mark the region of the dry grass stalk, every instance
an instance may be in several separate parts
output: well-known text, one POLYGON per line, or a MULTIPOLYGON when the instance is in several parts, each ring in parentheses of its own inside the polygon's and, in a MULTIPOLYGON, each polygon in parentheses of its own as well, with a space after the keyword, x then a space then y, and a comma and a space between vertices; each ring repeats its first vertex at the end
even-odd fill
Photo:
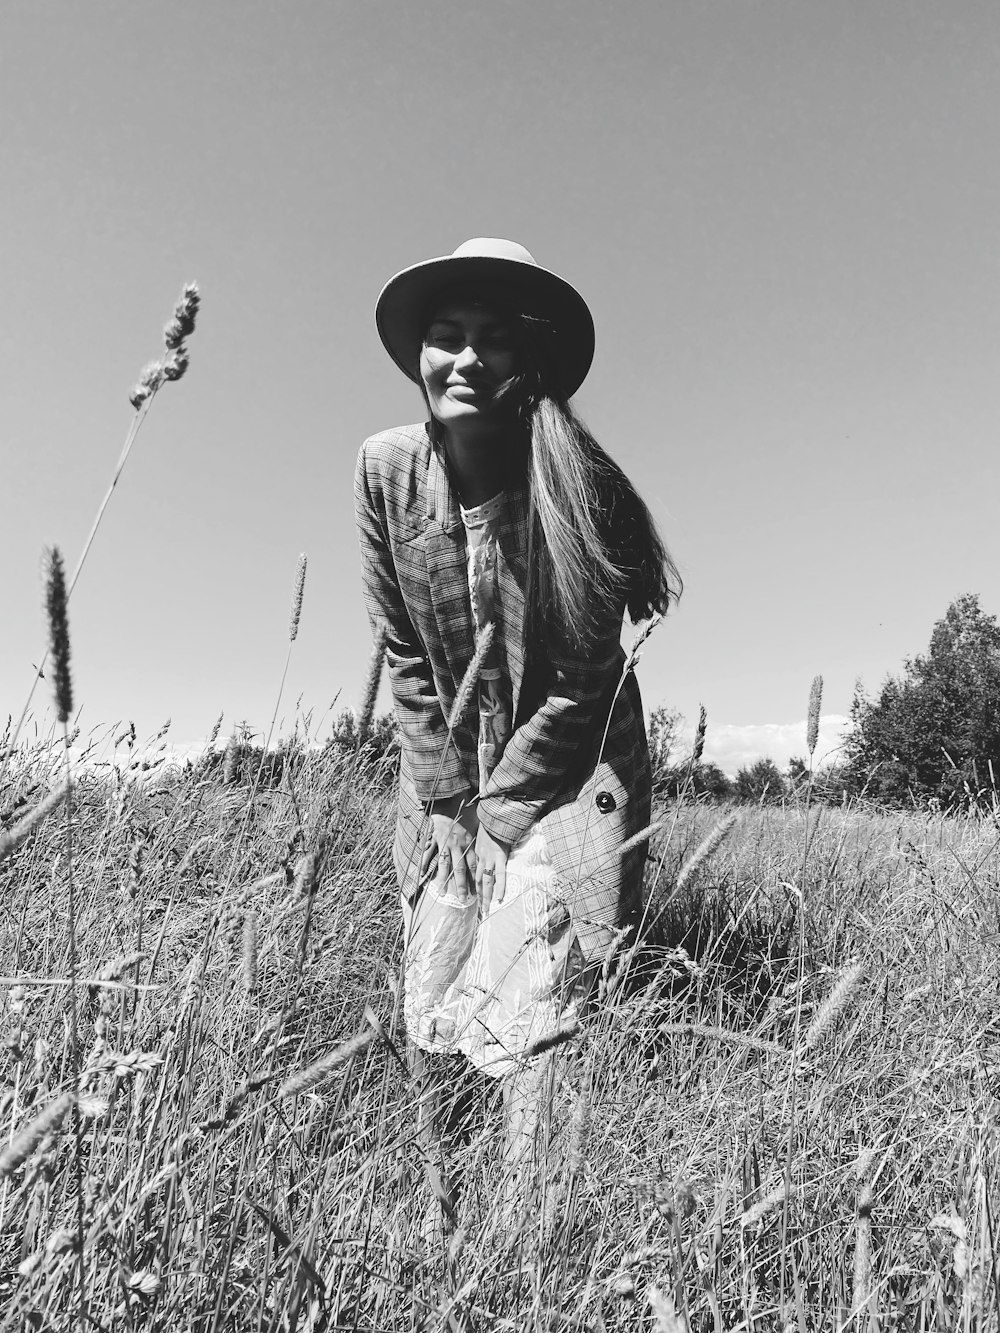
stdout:
POLYGON ((144 369, 137 383, 129 394, 129 401, 137 412, 149 401, 166 381, 176 381, 182 378, 189 366, 190 359, 185 340, 193 333, 201 299, 199 287, 195 281, 186 284, 178 301, 175 305, 173 315, 164 328, 164 344, 166 355, 164 359, 151 362, 144 369))
POLYGON ((536 1039, 525 1047, 523 1054, 524 1060, 528 1060, 545 1053, 571 1040, 579 1034, 580 1026, 579 1022, 574 1022, 559 1029, 552 1033, 536 1039))
POLYGON ((750 1034, 696 1022, 682 1023, 667 1022, 658 1025, 658 1031, 666 1035, 681 1035, 696 1036, 720 1042, 737 1044, 769 1054, 788 1055, 786 1048, 778 1044, 755 1037, 750 1034))
POLYGON ((495 632, 494 624, 490 622, 479 631, 474 654, 464 675, 448 720, 449 731, 454 730, 467 709, 473 692, 492 644, 495 632))
POLYGON ((113 982, 119 980, 124 973, 146 959, 147 955, 144 951, 133 951, 114 960, 105 966, 99 974, 98 983, 107 982, 113 982))
POLYGON ((810 690, 807 714, 807 729, 806 740, 808 753, 811 759, 816 747, 818 737, 823 686, 823 676, 817 674, 813 679, 810 690))
POLYGON ((663 821, 656 821, 643 828, 624 841, 617 850, 617 856, 623 857, 640 845, 646 842, 663 827, 663 821))
POLYGON ((737 822, 737 812, 730 812, 713 828, 680 869, 676 882, 676 890, 680 891, 711 858, 722 844, 737 822))
POLYGON ((70 647, 68 625, 68 602, 63 561, 58 548, 53 547, 49 553, 46 586, 46 600, 50 639, 49 651, 52 661, 53 687, 58 719, 62 723, 66 723, 73 710, 72 689, 70 670, 70 647))
POLYGON ((783 1204, 785 1200, 793 1198, 797 1192, 794 1184, 788 1187, 783 1182, 770 1191, 755 1204, 743 1213, 739 1219, 739 1226, 744 1229, 754 1225, 775 1208, 783 1204))
POLYGON ((567 1155, 568 1172, 571 1179, 575 1179, 582 1174, 585 1167, 591 1123, 591 1097, 589 1087, 585 1086, 577 1094, 569 1127, 569 1143, 567 1155))
POLYGON ((289 641, 294 642, 297 636, 303 600, 307 563, 307 555, 303 552, 299 557, 290 615, 289 634, 289 641))
POLYGON ((636 631, 629 649, 623 669, 623 676, 633 669, 637 664, 641 655, 640 650, 663 618, 662 614, 657 612, 642 626, 636 631))
POLYGON ((314 852, 308 852, 301 857, 296 867, 291 896, 293 900, 306 899, 315 891, 319 866, 319 855, 314 852))
POLYGON ((0 836, 0 861, 12 853, 17 847, 44 819, 64 802, 72 789, 72 781, 68 779, 41 801, 33 810, 0 836))
POLYGON ((859 961, 843 967, 834 985, 826 1000, 820 1005, 802 1041, 802 1052, 808 1051, 817 1045, 830 1029, 865 974, 865 965, 859 961))
POLYGON ((257 987, 258 973, 258 946, 256 918, 248 912, 244 917, 242 937, 242 966, 241 970, 244 987, 248 994, 253 994, 257 987))
POLYGON ((261 1089, 277 1077, 277 1073, 270 1073, 245 1081, 226 1103, 220 1116, 201 1122, 197 1128, 202 1134, 221 1129, 234 1122, 247 1099, 252 1093, 261 1089))
POLYGON ((231 733, 226 744, 223 761, 223 784, 230 785, 236 782, 237 777, 238 743, 235 733, 231 733))
POLYGON ((363 694, 357 717, 356 730, 358 748, 363 743, 370 729, 383 668, 387 644, 388 628, 384 621, 380 621, 377 625, 363 694))
POLYGON ((692 753, 692 766, 695 767, 700 763, 703 753, 707 727, 707 713, 704 705, 699 705, 699 719, 696 731, 692 753))
POLYGON ((333 1051, 311 1065, 286 1079, 279 1089, 277 1094, 281 1098, 293 1097, 309 1090, 325 1080, 335 1069, 358 1054, 371 1044, 376 1035, 374 1029, 368 1028, 356 1036, 344 1042, 333 1051))
POLYGON ((864 1182, 859 1189, 857 1203, 852 1294, 852 1311, 860 1320, 862 1311, 866 1310, 871 1294, 872 1259, 871 1248, 871 1223, 872 1189, 870 1184, 864 1182))
POLYGON ((74 1097, 72 1093, 66 1092, 55 1099, 33 1120, 16 1134, 0 1154, 0 1180, 5 1179, 26 1162, 47 1136, 56 1133, 73 1105, 74 1097))

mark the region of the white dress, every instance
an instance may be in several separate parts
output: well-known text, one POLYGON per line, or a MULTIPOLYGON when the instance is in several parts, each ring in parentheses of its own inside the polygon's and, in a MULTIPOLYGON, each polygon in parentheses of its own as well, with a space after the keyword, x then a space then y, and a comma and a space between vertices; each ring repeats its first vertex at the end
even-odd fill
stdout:
MULTIPOLYGON (((404 899, 404 1011, 409 1038, 423 1050, 445 1053, 460 1052, 487 1075, 502 1076, 518 1066, 528 1045, 573 1021, 579 1012, 584 957, 571 930, 567 930, 567 909, 555 893, 555 877, 542 832, 535 828, 510 851, 504 901, 493 901, 487 918, 480 920, 475 890, 466 895, 440 874, 409 902, 404 899)), ((476 637, 494 620, 498 536, 505 497, 501 494, 472 509, 461 509, 467 539, 469 587, 476 637)), ((486 657, 477 685, 479 722, 479 779, 481 792, 501 756, 512 727, 511 693, 501 635, 496 636, 486 657)))

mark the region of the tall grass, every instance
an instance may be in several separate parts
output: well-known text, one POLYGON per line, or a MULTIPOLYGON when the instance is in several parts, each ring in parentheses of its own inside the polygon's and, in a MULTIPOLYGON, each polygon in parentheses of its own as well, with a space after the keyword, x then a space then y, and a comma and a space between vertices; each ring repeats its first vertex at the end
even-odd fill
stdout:
MULTIPOLYGON (((691 779, 706 735, 704 709, 680 797, 653 814, 640 933, 621 932, 603 960, 593 1012, 534 1046, 523 1086, 544 1090, 545 1110, 516 1164, 507 1153, 500 1090, 454 1063, 446 1164, 418 1140, 420 1086, 408 1067, 399 1020, 401 935, 391 848, 395 793, 366 741, 385 644, 377 641, 351 753, 286 744, 280 769, 246 764, 233 736, 225 757, 170 768, 155 735, 145 755, 132 728, 106 738, 106 766, 68 768, 69 673, 65 605, 145 413, 162 383, 183 375, 199 297, 189 284, 164 332, 166 359, 149 367, 130 397, 136 415, 110 488, 53 621, 60 740, 23 745, 8 727, 0 776, 0 1329, 286 1330, 698 1330, 997 1329, 996 1198, 1000 1070, 997 821, 815 808, 811 776, 800 805, 720 811, 693 800, 691 779), (435 1197, 458 1225, 450 1236, 429 1225, 435 1197)), ((303 601, 305 557, 297 571, 279 704, 303 601)), ((807 746, 812 767, 823 683, 811 688, 807 746)), ((650 624, 631 647, 634 666, 650 624)))
MULTIPOLYGON (((503 1115, 495 1089, 456 1068, 453 1127, 460 1229, 450 1243, 424 1226, 432 1187, 415 1135, 417 1092, 407 1073, 395 1019, 399 936, 390 849, 393 795, 364 753, 295 755, 278 790, 229 783, 199 764, 143 783, 78 773, 74 795, 79 1034, 71 1040, 65 828, 56 815, 35 824, 0 865, 4 1046, 3 1155, 0 1159, 0 1328, 68 1327, 80 1309, 78 1212, 87 1321, 109 1328, 754 1328, 993 1328, 998 1323, 993 1203, 997 1170, 997 832, 992 822, 823 810, 803 869, 806 810, 740 809, 726 840, 684 877, 679 873, 718 822, 718 812, 692 804, 662 814, 670 843, 653 845, 646 894, 666 899, 652 935, 609 962, 600 1006, 582 1033, 545 1056, 551 1097, 518 1217, 503 1209, 503 1115), (353 790, 334 841, 311 880, 299 858, 315 848, 348 780, 353 790), (80 1150, 65 1111, 79 1085, 80 1150), (127 866, 138 833, 145 849, 138 883, 127 866)), ((48 754, 20 751, 0 809, 49 772, 48 754)))

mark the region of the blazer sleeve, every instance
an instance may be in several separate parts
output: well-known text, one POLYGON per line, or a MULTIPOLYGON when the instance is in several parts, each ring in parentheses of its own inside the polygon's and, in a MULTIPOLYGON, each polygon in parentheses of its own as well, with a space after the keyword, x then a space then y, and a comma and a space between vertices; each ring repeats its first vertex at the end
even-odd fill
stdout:
POLYGON ((469 779, 457 747, 451 741, 426 650, 412 622, 401 592, 390 541, 384 484, 378 468, 368 462, 368 440, 360 451, 355 476, 355 511, 360 544, 364 601, 374 633, 381 622, 386 627, 386 658, 395 707, 417 794, 421 802, 470 793, 469 779))
POLYGON ((620 644, 621 616, 616 624, 607 626, 585 656, 568 651, 550 652, 546 688, 537 708, 514 731, 479 803, 479 818, 493 837, 512 845, 520 841, 534 824, 572 788, 574 775, 586 777, 587 765, 595 762, 623 665, 623 655, 620 644))

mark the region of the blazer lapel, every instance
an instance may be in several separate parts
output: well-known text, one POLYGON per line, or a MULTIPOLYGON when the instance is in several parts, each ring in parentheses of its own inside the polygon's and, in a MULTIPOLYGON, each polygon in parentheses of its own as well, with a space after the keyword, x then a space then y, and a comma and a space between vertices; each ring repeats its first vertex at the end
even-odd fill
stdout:
POLYGON ((429 456, 426 493, 427 523, 424 538, 431 601, 441 639, 457 693, 466 668, 474 653, 472 616, 468 585, 466 540, 457 499, 449 482, 445 462, 438 448, 432 447, 429 456))

